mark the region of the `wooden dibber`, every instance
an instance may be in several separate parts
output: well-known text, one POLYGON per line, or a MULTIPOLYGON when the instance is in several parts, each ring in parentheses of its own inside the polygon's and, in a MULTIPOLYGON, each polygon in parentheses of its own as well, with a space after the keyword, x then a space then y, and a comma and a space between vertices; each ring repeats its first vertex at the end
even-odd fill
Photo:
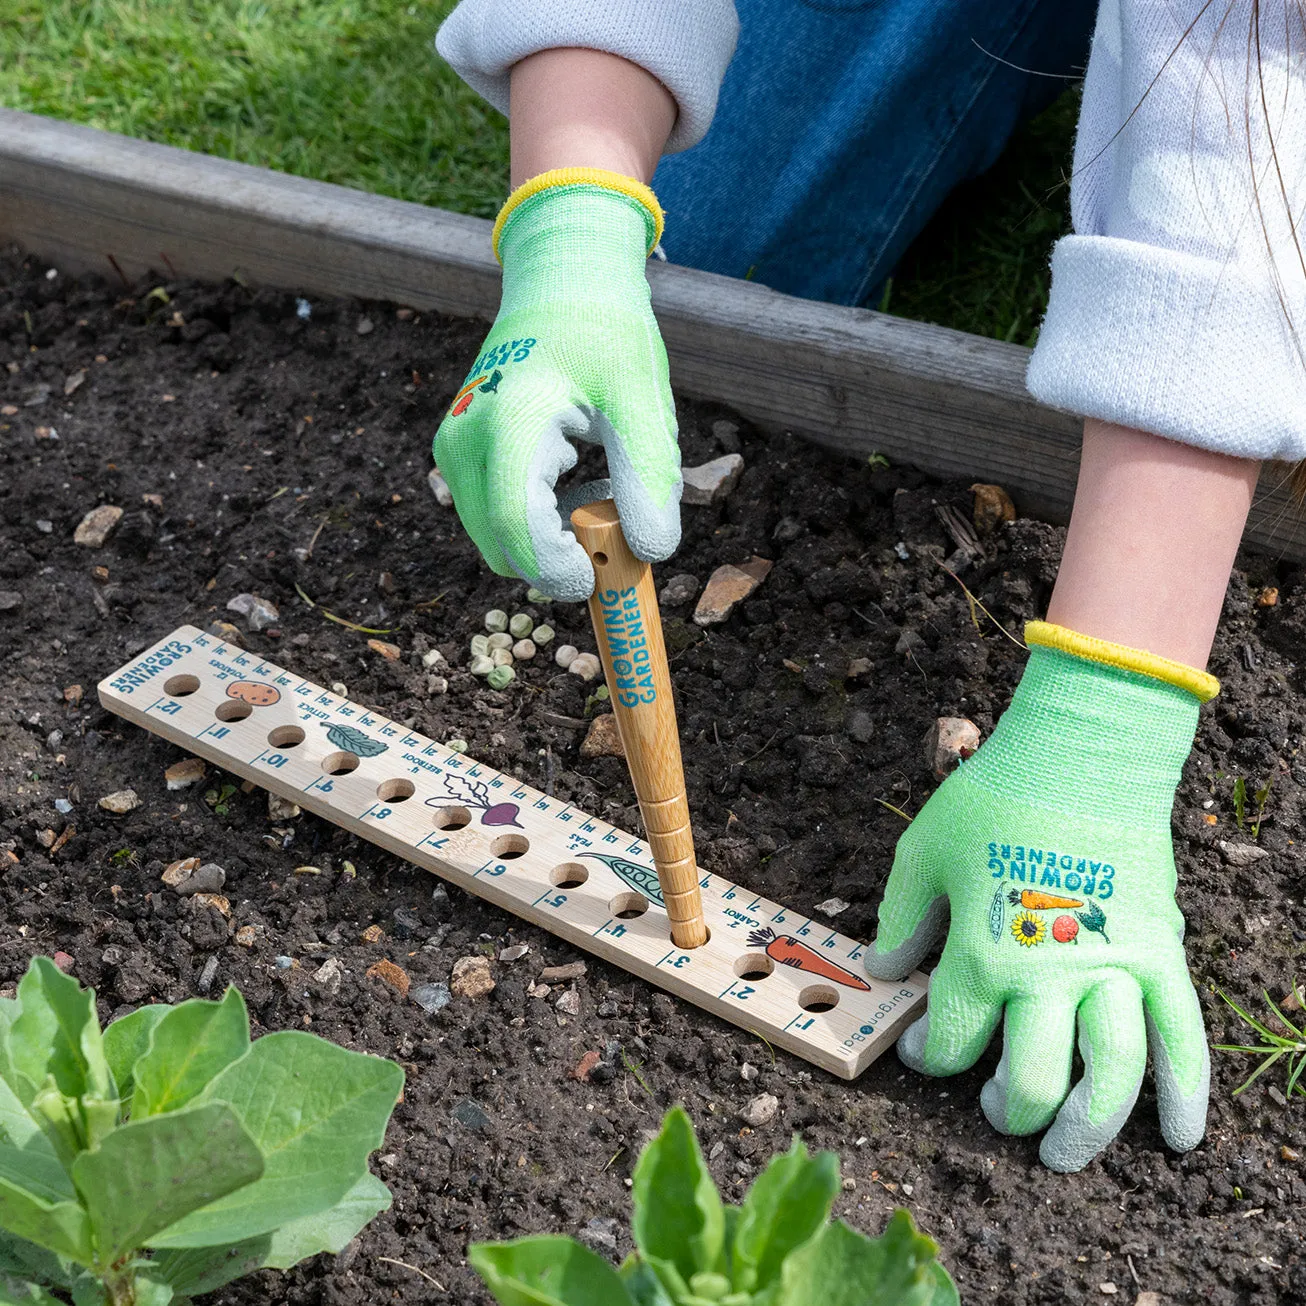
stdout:
POLYGON ((607 500, 579 507, 570 516, 575 535, 594 565, 596 584, 589 608, 614 712, 667 911, 673 943, 686 950, 702 946, 707 939, 668 663, 650 564, 635 558, 623 535, 614 501, 607 500))

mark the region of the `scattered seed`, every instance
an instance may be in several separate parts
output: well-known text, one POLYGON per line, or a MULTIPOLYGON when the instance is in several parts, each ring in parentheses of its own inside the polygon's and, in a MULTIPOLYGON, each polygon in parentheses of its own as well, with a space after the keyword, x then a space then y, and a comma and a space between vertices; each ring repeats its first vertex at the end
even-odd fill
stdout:
POLYGON ((579 654, 579 650, 572 645, 561 645, 556 651, 554 656, 556 664, 563 669, 568 669, 579 654))
POLYGON ((491 654, 495 651, 501 649, 510 649, 514 639, 506 632, 497 632, 487 637, 487 652, 491 654))
POLYGON ((489 652, 488 636, 484 634, 478 634, 473 636, 470 642, 470 651, 473 656, 488 656, 489 652))
POLYGON ((369 639, 367 643, 369 648, 389 661, 399 661, 402 656, 402 650, 394 644, 376 639, 369 639))
POLYGON ((459 738, 455 738, 447 741, 445 745, 449 751, 462 754, 467 752, 469 745, 465 739, 459 738))
POLYGON ((537 650, 534 642, 527 637, 519 640, 512 646, 511 655, 515 661, 528 661, 534 658, 537 650))
POLYGON ((516 639, 520 639, 530 635, 534 627, 534 620, 526 613, 516 613, 509 619, 507 630, 516 639))
POLYGON ((567 669, 569 673, 577 676, 586 682, 590 682, 597 678, 602 672, 602 666, 598 657, 590 653, 579 653, 570 663, 567 669))
POLYGON ((496 690, 504 690, 515 678, 516 672, 511 665, 496 665, 486 677, 488 686, 496 690))
POLYGON ((509 648, 495 648, 489 657, 495 667, 509 667, 513 665, 514 657, 509 648))
POLYGON ((555 636, 555 632, 553 628, 545 623, 536 627, 532 633, 531 638, 537 647, 543 647, 552 641, 555 636))
POLYGON ((496 664, 489 656, 479 655, 474 655, 469 664, 469 670, 472 675, 480 677, 487 677, 495 668, 496 664))
POLYGON ((492 633, 507 632, 509 621, 508 614, 502 610, 492 609, 485 614, 484 623, 487 630, 492 633))

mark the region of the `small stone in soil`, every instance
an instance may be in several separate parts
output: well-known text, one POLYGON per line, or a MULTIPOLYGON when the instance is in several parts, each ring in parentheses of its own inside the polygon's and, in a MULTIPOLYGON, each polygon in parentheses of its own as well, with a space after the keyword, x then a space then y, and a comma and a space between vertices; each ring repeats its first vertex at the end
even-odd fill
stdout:
POLYGON ((1217 846, 1227 864, 1234 867, 1242 868, 1269 857, 1271 853, 1265 848, 1250 844, 1237 844, 1219 839, 1217 846))
POLYGON ((211 988, 218 969, 218 959, 216 955, 211 955, 206 961, 196 981, 196 988, 201 994, 208 993, 211 988))
POLYGON ((438 470, 434 469, 428 475, 428 483, 437 502, 443 507, 452 507, 454 502, 452 493, 447 483, 438 470))
POLYGON ((842 913, 850 906, 848 902, 837 897, 833 897, 817 905, 817 910, 828 916, 835 916, 842 913))
POLYGON ((374 324, 371 319, 365 316, 360 316, 355 327, 356 333, 360 336, 369 335, 374 329, 374 324))
POLYGON ((344 976, 344 971, 340 962, 335 958, 327 958, 317 970, 313 973, 312 978, 324 991, 333 996, 340 992, 344 976))
POLYGON ((251 593, 242 593, 229 600, 226 609, 245 617, 247 626, 251 631, 259 632, 279 621, 279 610, 273 604, 259 596, 251 593))
POLYGON ((759 1075, 759 1069, 750 1063, 744 1062, 740 1068, 740 1076, 743 1081, 747 1083, 755 1081, 759 1075))
POLYGON ((474 1131, 484 1131, 488 1129, 491 1123, 490 1118, 481 1106, 471 1099, 466 1099, 453 1109, 452 1118, 457 1122, 474 1131))
POLYGON ((895 645, 895 654, 902 656, 909 655, 924 644, 923 638, 916 630, 906 629, 901 634, 895 645))
POLYGON ((167 887, 175 888, 190 876, 201 865, 199 857, 193 857, 175 861, 167 866, 160 877, 167 887))
POLYGON ((700 587, 698 579, 691 574, 681 573, 670 578, 663 587, 659 595, 661 605, 669 607, 681 606, 690 602, 697 596, 700 587))
POLYGON ((267 810, 269 819, 275 821, 284 821, 296 818, 302 813, 298 805, 274 793, 269 792, 267 798, 267 810))
POLYGON ((123 515, 123 508, 105 504, 93 509, 86 514, 74 531, 74 542, 82 547, 93 548, 103 547, 109 535, 118 524, 123 515))
POLYGON ((64 798, 59 798, 54 801, 55 810, 60 814, 67 815, 73 811, 73 804, 68 800, 64 798))
POLYGON ((570 1071, 570 1077, 584 1083, 589 1082, 592 1071, 601 1062, 601 1055, 597 1049, 586 1050, 579 1063, 570 1071))
POLYGON ((398 965, 386 959, 381 959, 365 971, 366 977, 381 980, 402 998, 408 994, 410 986, 410 979, 407 973, 398 965))
POLYGON ((432 648, 422 655, 422 664, 425 670, 433 670, 434 668, 445 664, 446 660, 442 652, 437 648, 432 648))
POLYGON ((772 1094, 762 1093, 751 1099, 740 1115, 745 1123, 754 1128, 762 1128, 772 1123, 777 1116, 779 1105, 778 1098, 772 1094))
POLYGON ((278 970, 286 970, 293 969, 296 964, 294 959, 287 955, 276 955, 274 959, 274 964, 278 970))
POLYGON ((723 501, 734 491, 744 470, 744 459, 737 453, 730 453, 702 465, 683 468, 683 483, 682 503, 688 506, 704 506, 723 501))
POLYGON ((374 944, 380 941, 385 936, 381 926, 377 924, 371 924, 363 930, 360 936, 361 941, 366 944, 374 944))
POLYGON ((598 657, 591 653, 578 653, 571 661, 567 669, 568 673, 576 676, 588 683, 597 678, 602 672, 602 665, 598 657))
POLYGON ((870 676, 873 670, 873 664, 869 658, 853 658, 849 664, 846 674, 846 679, 852 680, 864 678, 870 676))
POLYGON ((165 772, 166 788, 171 791, 180 790, 195 784, 204 778, 206 769, 203 761, 196 758, 186 758, 168 767, 165 772))
POLYGON ((439 696, 448 693, 448 680, 442 676, 435 675, 427 677, 425 684, 426 691, 429 696, 439 696))
POLYGON ((923 740, 925 762, 937 780, 942 780, 962 761, 974 754, 980 744, 980 733, 977 726, 967 718, 939 717, 926 733, 923 740))
POLYGON ((412 988, 408 997, 429 1014, 435 1014, 451 1002, 451 991, 447 985, 440 983, 425 983, 412 988))
POLYGON ((855 742, 861 744, 868 744, 874 736, 875 730, 873 719, 867 711, 856 709, 849 714, 845 728, 847 734, 855 742))
POLYGON ((98 806, 102 809, 115 814, 125 814, 141 806, 141 801, 134 790, 126 789, 108 794, 99 800, 98 806))
POLYGON ((1111 1281, 1100 1282, 1097 1289, 1104 1295, 1116 1295, 1119 1290, 1117 1285, 1111 1281))
POLYGON ((578 1240, 600 1255, 614 1255, 617 1250, 617 1233, 619 1226, 618 1221, 611 1217, 593 1217, 578 1233, 578 1240))
POLYGON ((695 609, 693 620, 698 626, 708 626, 723 623, 737 604, 751 595, 763 581, 771 569, 772 562, 755 556, 748 563, 738 566, 727 564, 717 568, 709 579, 695 609))
POLYGON ((612 713, 606 713, 594 718, 590 725, 587 735, 580 747, 580 755, 584 758, 609 757, 624 757, 625 753, 616 718, 612 713))
POLYGON ((514 962, 528 955, 531 949, 529 944, 518 944, 503 949, 499 954, 499 961, 506 963, 514 962))
POLYGON ((240 946, 252 949, 257 939, 257 930, 252 924, 238 928, 234 936, 235 942, 240 946))
POLYGON ((79 684, 71 684, 62 690, 62 695, 65 703, 69 706, 75 707, 81 704, 84 694, 83 687, 79 684))
POLYGON ((976 483, 969 487, 974 496, 973 520, 976 528, 980 535, 990 535, 1001 523, 1015 521, 1016 511, 1010 496, 1003 487, 994 484, 976 483))
POLYGON ((66 973, 70 972, 74 965, 74 958, 69 954, 63 951, 57 951, 53 954, 52 959, 58 968, 62 971, 66 973))
POLYGON ((577 961, 563 965, 544 968, 538 977, 538 983, 553 984, 577 980, 587 974, 587 967, 585 961, 577 961))
POLYGON ((17 610, 23 604, 23 597, 21 593, 14 591, 0 591, 0 612, 8 612, 17 610))
POLYGON ((474 1000, 485 996, 494 990, 495 986, 490 960, 482 955, 470 955, 458 959, 452 968, 450 986, 452 992, 455 996, 474 1000))
POLYGON ((740 446, 739 437, 739 427, 737 423, 729 419, 722 418, 714 421, 711 428, 712 435, 721 447, 729 452, 737 452, 740 446))
POLYGON ((216 910, 225 918, 230 918, 230 903, 228 898, 220 894, 205 892, 197 892, 191 896, 190 901, 195 908, 200 910, 210 908, 216 910))
POLYGON ((368 640, 367 644, 370 649, 380 655, 388 661, 399 661, 402 657, 402 651, 398 646, 388 642, 373 638, 368 640))
POLYGON ((402 940, 409 938, 423 926, 419 916, 406 906, 400 905, 394 909, 393 916, 395 924, 394 933, 395 937, 402 940))
POLYGON ((217 864, 209 863, 200 866, 185 879, 175 886, 179 896, 188 897, 199 893, 216 894, 224 887, 226 876, 224 868, 217 864))
POLYGON ((560 995, 555 1004, 556 1009, 560 1014, 576 1017, 580 1015, 581 1009, 581 1002, 579 993, 574 989, 569 989, 560 995))

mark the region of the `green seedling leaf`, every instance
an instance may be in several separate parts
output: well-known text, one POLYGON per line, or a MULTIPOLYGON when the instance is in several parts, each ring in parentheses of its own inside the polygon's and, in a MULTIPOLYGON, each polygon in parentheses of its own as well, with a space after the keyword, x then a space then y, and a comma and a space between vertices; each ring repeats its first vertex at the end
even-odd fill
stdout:
POLYGON ((698 1145, 689 1116, 677 1106, 667 1114, 658 1137, 643 1151, 633 1173, 633 1236, 642 1256, 661 1276, 669 1293, 684 1295, 687 1282, 699 1271, 723 1273, 724 1217, 721 1202, 698 1145), (672 1268, 681 1282, 668 1282, 662 1271, 672 1268))
POLYGON ((71 1262, 35 1244, 0 1230, 0 1275, 7 1275, 21 1279, 31 1279, 62 1288, 70 1287, 81 1270, 71 1262))
POLYGON ((273 1233, 229 1247, 204 1247, 161 1252, 152 1264, 151 1272, 171 1285, 176 1293, 189 1297, 211 1292, 236 1278, 261 1268, 286 1269, 319 1252, 338 1254, 369 1221, 392 1204, 391 1194, 384 1184, 369 1172, 364 1175, 337 1205, 326 1212, 284 1225, 273 1233))
POLYGON ((84 1265, 90 1265, 93 1255, 89 1221, 86 1211, 74 1201, 45 1199, 22 1185, 6 1178, 0 1178, 0 1230, 84 1265))
POLYGON ((10 1027, 9 1049, 13 1068, 35 1088, 52 1076, 60 1092, 72 1099, 90 1093, 105 1099, 114 1096, 96 1012, 93 990, 81 988, 76 980, 64 974, 48 957, 34 957, 18 988, 21 1012, 10 1027))
POLYGON ((53 1157, 54 1151, 38 1123, 29 1112, 6 1080, 0 1077, 0 1139, 19 1149, 43 1150, 53 1157))
POLYGON ((20 1149, 4 1144, 0 1149, 0 1178, 21 1187, 46 1202, 77 1201, 77 1194, 67 1174, 51 1151, 40 1147, 30 1150, 20 1149))
POLYGON ((250 1049, 249 1020, 243 999, 234 987, 229 987, 221 1001, 189 1000, 170 1010, 154 1025, 149 1045, 134 1067, 135 1088, 130 1111, 132 1119, 174 1111, 194 1100, 217 1073, 246 1053, 250 1049))
POLYGON ((855 1306, 947 1306, 949 1299, 940 1295, 940 1282, 935 1272, 937 1244, 917 1232, 908 1212, 900 1209, 893 1214, 882 1237, 873 1240, 838 1221, 830 1223, 816 1236, 790 1254, 783 1265, 780 1290, 774 1299, 774 1306, 855 1306))
POLYGON ((96 1151, 84 1153, 75 1161, 71 1175, 90 1212, 100 1265, 108 1265, 184 1217, 257 1181, 264 1172, 263 1156, 233 1110, 220 1102, 132 1121, 113 1131, 96 1151))
POLYGON ((658 1277, 647 1263, 632 1255, 621 1265, 620 1277, 635 1306, 676 1306, 667 1293, 658 1277))
POLYGON ((542 1236, 495 1244, 471 1244, 466 1255, 470 1264, 479 1273, 501 1306, 635 1306, 616 1271, 603 1258, 568 1237, 542 1236))
POLYGON ((110 1023, 103 1033, 104 1052, 120 1096, 127 1101, 134 1083, 133 1069, 137 1061, 147 1051, 153 1029, 172 1008, 165 1004, 150 1004, 110 1023))
POLYGON ((776 1280, 786 1256, 816 1233, 827 1221, 833 1201, 840 1188, 838 1159, 832 1152, 810 1156, 800 1140, 795 1139, 789 1152, 773 1158, 751 1188, 741 1210, 733 1250, 733 1288, 748 1291, 764 1288, 776 1280))
POLYGON ((200 1101, 229 1103, 265 1158, 263 1178, 189 1215, 149 1241, 156 1248, 216 1246, 258 1237, 290 1222, 329 1210, 342 1200, 366 1170, 367 1156, 382 1143, 386 1125, 403 1085, 403 1070, 395 1063, 343 1049, 307 1034, 291 1031, 267 1035, 254 1043, 247 1054, 221 1071, 207 1086, 200 1101))
POLYGON ((74 1159, 86 1146, 84 1122, 78 1100, 60 1092, 51 1075, 32 1099, 30 1113, 42 1130, 48 1142, 65 1168, 70 1167, 74 1159))

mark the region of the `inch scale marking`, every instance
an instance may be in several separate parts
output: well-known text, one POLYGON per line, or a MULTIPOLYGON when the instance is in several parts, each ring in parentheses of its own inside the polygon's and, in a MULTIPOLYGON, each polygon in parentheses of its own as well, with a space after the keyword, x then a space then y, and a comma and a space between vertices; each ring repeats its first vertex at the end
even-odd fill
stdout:
POLYGON ((100 683, 97 690, 103 707, 576 945, 846 1079, 852 1079, 886 1049, 926 1004, 926 977, 918 971, 899 984, 874 980, 860 966, 864 945, 714 874, 699 874, 709 942, 690 951, 674 946, 649 848, 642 839, 409 730, 383 716, 190 626, 183 626, 100 683))

